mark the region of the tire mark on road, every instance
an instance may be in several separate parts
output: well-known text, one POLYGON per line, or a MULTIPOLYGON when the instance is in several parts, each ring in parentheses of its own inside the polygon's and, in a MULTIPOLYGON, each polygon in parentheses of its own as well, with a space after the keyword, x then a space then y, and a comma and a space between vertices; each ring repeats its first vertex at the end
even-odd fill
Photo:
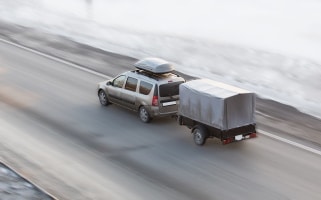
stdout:
POLYGON ((215 200, 214 196, 208 196, 200 191, 196 188, 190 186, 183 182, 176 179, 175 177, 167 175, 165 172, 161 172, 146 166, 144 164, 134 160, 125 155, 119 155, 115 156, 108 156, 107 158, 115 163, 119 164, 121 166, 133 171, 140 176, 152 183, 161 187, 164 187, 177 193, 181 195, 182 199, 188 199, 193 200, 197 199, 208 200, 215 200))

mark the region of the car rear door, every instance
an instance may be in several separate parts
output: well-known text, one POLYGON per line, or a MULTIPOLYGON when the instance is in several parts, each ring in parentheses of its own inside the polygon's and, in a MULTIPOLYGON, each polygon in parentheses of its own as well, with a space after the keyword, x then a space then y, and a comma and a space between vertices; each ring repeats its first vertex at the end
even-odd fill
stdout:
POLYGON ((137 95, 137 89, 138 79, 128 76, 125 84, 124 89, 121 95, 122 101, 122 105, 123 105, 128 108, 134 110, 135 108, 136 101, 137 95))
POLYGON ((179 97, 179 85, 185 81, 179 81, 177 82, 171 82, 159 85, 159 104, 160 102, 159 108, 159 112, 162 114, 171 113, 175 113, 178 111, 179 97))

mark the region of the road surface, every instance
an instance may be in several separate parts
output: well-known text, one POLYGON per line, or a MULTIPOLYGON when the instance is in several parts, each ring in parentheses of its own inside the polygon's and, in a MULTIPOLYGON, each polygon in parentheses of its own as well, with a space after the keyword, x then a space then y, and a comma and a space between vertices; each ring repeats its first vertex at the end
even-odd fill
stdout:
MULTIPOLYGON (((0 157, 25 176, 59 199, 259 199, 320 199, 321 171, 321 156, 263 135, 258 138, 223 146, 218 140, 209 140, 204 147, 195 146, 188 129, 177 125, 175 120, 168 118, 156 119, 150 124, 141 123, 136 113, 112 105, 107 107, 100 106, 96 93, 96 83, 105 79, 100 76, 87 72, 8 44, 0 42, 0 157)), ((268 125, 264 126, 264 121, 259 122, 266 131, 270 131, 268 125)), ((109 63, 117 63, 115 59, 109 63)))

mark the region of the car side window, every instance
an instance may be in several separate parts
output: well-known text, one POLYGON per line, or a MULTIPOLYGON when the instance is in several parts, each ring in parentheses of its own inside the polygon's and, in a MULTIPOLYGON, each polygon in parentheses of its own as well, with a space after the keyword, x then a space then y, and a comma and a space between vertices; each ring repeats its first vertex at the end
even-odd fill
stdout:
POLYGON ((113 80, 113 86, 117 87, 122 88, 123 85, 125 81, 125 75, 122 75, 118 77, 113 80))
POLYGON ((149 94, 153 86, 152 84, 142 81, 140 82, 139 93, 146 95, 147 95, 149 94))
POLYGON ((138 80, 134 78, 130 77, 128 77, 125 85, 125 89, 132 91, 134 91, 135 93, 136 89, 138 80))

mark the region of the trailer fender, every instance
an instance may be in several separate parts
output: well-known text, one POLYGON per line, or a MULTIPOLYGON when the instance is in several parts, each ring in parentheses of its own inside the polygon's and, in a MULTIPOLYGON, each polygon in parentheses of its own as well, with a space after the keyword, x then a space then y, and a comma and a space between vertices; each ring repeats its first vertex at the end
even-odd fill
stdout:
POLYGON ((177 119, 179 125, 183 125, 183 118, 180 114, 179 116, 178 114, 177 119))
POLYGON ((208 132, 205 126, 200 124, 197 124, 199 125, 195 125, 191 130, 193 131, 191 131, 193 135, 193 139, 195 144, 201 146, 205 144, 206 140, 208 137, 208 132))

